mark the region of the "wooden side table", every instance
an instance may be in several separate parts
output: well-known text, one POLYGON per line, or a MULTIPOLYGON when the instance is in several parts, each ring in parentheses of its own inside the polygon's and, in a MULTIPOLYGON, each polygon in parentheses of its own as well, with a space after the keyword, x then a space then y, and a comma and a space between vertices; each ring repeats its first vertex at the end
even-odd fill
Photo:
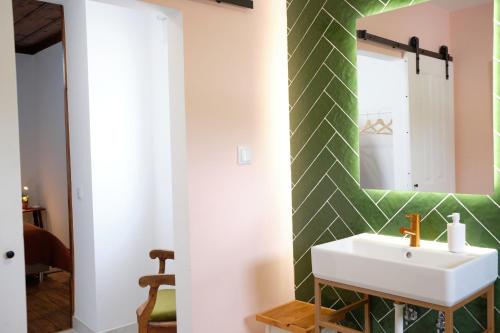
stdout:
POLYGON ((43 220, 42 216, 42 212, 46 211, 46 209, 42 207, 29 207, 25 209, 23 209, 23 214, 26 213, 32 213, 34 225, 41 228, 44 228, 43 220))

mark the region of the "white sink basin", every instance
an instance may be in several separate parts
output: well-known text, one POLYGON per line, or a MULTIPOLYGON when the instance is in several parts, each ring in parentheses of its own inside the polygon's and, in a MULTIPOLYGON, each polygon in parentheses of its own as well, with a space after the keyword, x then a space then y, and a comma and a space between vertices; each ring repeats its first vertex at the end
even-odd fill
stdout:
POLYGON ((417 248, 409 247, 409 238, 365 234, 361 234, 340 240, 312 247, 312 267, 314 276, 322 279, 386 293, 443 306, 453 306, 496 280, 498 269, 497 250, 493 249, 470 247, 466 247, 466 253, 456 254, 448 252, 447 244, 427 241, 421 241, 421 246, 417 248))

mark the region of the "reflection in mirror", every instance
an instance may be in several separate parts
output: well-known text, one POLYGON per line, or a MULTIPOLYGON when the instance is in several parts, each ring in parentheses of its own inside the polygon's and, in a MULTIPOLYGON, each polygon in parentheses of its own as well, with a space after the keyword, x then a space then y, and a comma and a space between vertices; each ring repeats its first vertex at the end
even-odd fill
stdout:
POLYGON ((357 59, 358 81, 358 96, 361 187, 369 189, 476 194, 490 194, 493 190, 493 88, 492 84, 493 26, 493 0, 432 0, 425 3, 359 19, 357 23, 358 50, 357 59))

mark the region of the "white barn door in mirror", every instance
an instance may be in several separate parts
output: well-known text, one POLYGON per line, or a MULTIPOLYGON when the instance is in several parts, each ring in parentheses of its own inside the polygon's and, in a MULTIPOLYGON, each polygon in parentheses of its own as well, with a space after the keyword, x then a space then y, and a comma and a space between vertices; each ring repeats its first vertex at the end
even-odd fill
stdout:
POLYGON ((442 60, 420 55, 420 73, 416 74, 416 56, 412 53, 407 53, 409 80, 409 93, 410 117, 410 135, 411 167, 410 172, 413 186, 408 190, 415 190, 427 192, 445 192, 452 193, 456 192, 455 183, 455 154, 454 131, 453 96, 453 64, 449 64, 449 80, 443 73, 442 60))

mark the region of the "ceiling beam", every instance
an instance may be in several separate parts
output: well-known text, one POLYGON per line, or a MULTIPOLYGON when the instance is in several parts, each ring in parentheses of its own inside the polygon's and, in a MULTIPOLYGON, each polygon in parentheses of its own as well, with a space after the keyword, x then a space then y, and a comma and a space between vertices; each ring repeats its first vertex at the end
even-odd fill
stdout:
POLYGON ((46 28, 55 23, 61 25, 62 25, 62 21, 60 17, 53 19, 49 22, 37 29, 24 36, 16 41, 16 43, 21 43, 26 39, 33 36, 34 35, 46 28))
MULTIPOLYGON (((215 0, 219 3, 223 2, 228 3, 239 6, 252 9, 254 8, 253 4, 253 0, 215 0)), ((270 1, 274 1, 272 0, 267 0, 270 1)))

